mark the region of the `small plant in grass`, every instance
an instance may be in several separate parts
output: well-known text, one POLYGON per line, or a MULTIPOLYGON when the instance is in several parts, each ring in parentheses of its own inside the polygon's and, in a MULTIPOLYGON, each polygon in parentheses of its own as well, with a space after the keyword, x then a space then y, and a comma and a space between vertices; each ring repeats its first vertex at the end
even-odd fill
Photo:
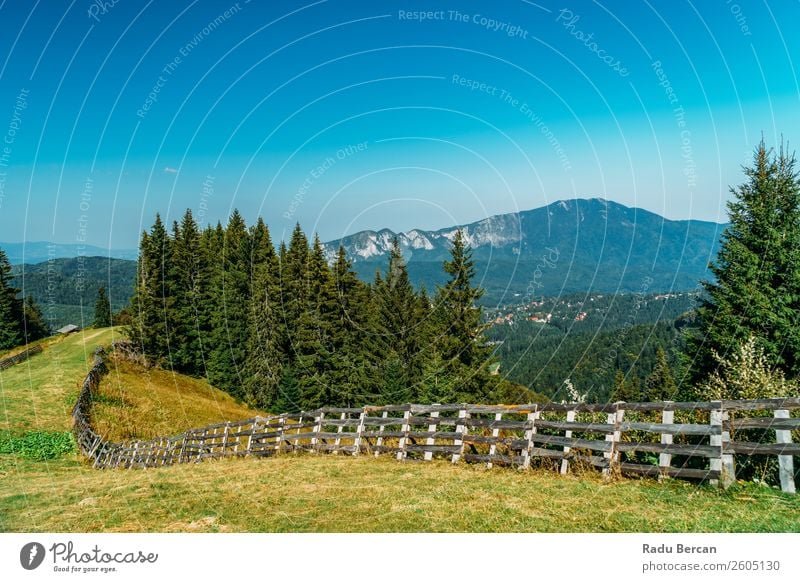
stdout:
POLYGON ((20 436, 7 433, 0 434, 0 454, 14 454, 27 459, 38 461, 54 459, 66 454, 75 452, 77 448, 72 434, 68 432, 31 431, 20 436))

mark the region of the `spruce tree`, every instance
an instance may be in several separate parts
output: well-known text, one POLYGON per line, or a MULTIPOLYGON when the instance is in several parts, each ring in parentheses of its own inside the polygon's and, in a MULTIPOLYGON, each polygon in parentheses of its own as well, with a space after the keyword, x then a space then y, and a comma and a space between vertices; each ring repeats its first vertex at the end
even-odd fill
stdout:
POLYGON ((212 345, 208 365, 208 376, 211 383, 237 397, 241 398, 245 397, 244 374, 246 339, 248 335, 250 278, 249 273, 250 245, 249 234, 244 221, 238 211, 234 210, 225 229, 222 254, 219 258, 220 265, 216 282, 217 310, 212 316, 212 345))
POLYGON ((304 278, 307 283, 307 300, 297 322, 293 344, 296 366, 295 370, 298 380, 302 407, 307 410, 333 403, 330 369, 334 353, 332 342, 334 327, 338 322, 335 316, 335 290, 320 239, 316 235, 308 257, 304 278))
POLYGON ((641 388, 638 377, 632 368, 629 373, 630 377, 629 380, 622 370, 617 368, 614 379, 614 385, 612 389, 610 398, 611 402, 640 402, 642 398, 641 388))
POLYGON ((280 350, 280 339, 278 333, 279 315, 278 261, 268 228, 260 217, 251 232, 251 278, 250 305, 248 329, 248 346, 246 358, 246 386, 247 400, 252 404, 269 410, 275 401, 282 375, 282 364, 280 350))
POLYGON ((0 248, 0 351, 15 347, 21 343, 23 338, 20 327, 20 322, 22 311, 20 301, 16 298, 19 291, 11 285, 11 268, 10 263, 4 251, 0 248))
POLYGON ((386 403, 400 403, 416 396, 421 387, 423 358, 419 322, 418 299, 411 284, 405 262, 398 242, 395 237, 390 254, 387 272, 384 278, 377 276, 373 292, 376 328, 375 333, 378 361, 378 365, 382 367, 381 400, 386 403))
POLYGON ((439 332, 437 341, 442 359, 452 374, 459 378, 459 401, 482 402, 490 396, 490 380, 488 368, 492 361, 492 348, 488 346, 483 335, 486 326, 482 321, 481 309, 476 304, 483 294, 483 289, 471 285, 475 274, 475 264, 472 258, 472 253, 464 241, 463 231, 459 229, 454 236, 451 249, 451 259, 444 262, 444 270, 450 277, 443 287, 438 289, 435 301, 436 320, 443 326, 439 332))
POLYGON ((173 299, 170 294, 170 286, 167 279, 166 270, 169 264, 171 246, 168 234, 158 213, 149 234, 145 232, 141 237, 136 289, 132 299, 132 312, 133 322, 129 336, 139 345, 148 361, 152 365, 160 365, 168 360, 168 315, 172 307, 173 299))
POLYGON ((38 305, 34 300, 32 294, 25 297, 23 310, 24 318, 24 331, 26 343, 41 339, 50 335, 50 330, 38 305))
POLYGON ((647 378, 645 382, 644 395, 645 400, 653 402, 658 401, 674 399, 677 393, 677 387, 674 381, 667 359, 666 354, 663 348, 658 348, 656 356, 656 362, 652 372, 647 378))
POLYGON ((109 299, 104 286, 100 286, 98 289, 97 296, 95 303, 95 311, 93 325, 96 328, 110 327, 112 325, 111 316, 111 308, 109 299))
POLYGON ((309 252, 308 240, 298 223, 292 233, 288 249, 282 242, 279 255, 279 287, 280 291, 279 302, 279 318, 281 349, 286 362, 293 363, 296 357, 294 343, 297 339, 297 328, 301 316, 307 308, 308 297, 307 270, 309 252))
POLYGON ((367 347, 371 339, 369 332, 369 295, 366 286, 358 279, 346 254, 344 248, 340 246, 332 271, 330 280, 334 299, 334 310, 327 316, 330 333, 330 356, 327 383, 331 388, 331 404, 348 407, 361 406, 376 402, 378 397, 374 381, 374 370, 367 352, 367 347))
POLYGON ((284 365, 281 371, 281 378, 277 388, 276 398, 273 407, 274 411, 280 413, 296 413, 301 411, 299 385, 294 373, 294 369, 293 365, 284 365))
POLYGON ((798 251, 800 236, 800 182, 794 168, 794 158, 787 155, 782 148, 777 156, 762 142, 756 150, 752 167, 744 168, 747 181, 731 191, 735 199, 728 203, 730 224, 724 233, 716 260, 709 267, 716 280, 704 283, 706 294, 697 310, 698 327, 688 337, 686 354, 691 381, 696 385, 709 377, 716 367, 717 356, 723 358, 735 352, 752 334, 772 365, 793 376, 800 373, 800 291, 798 251))
POLYGON ((174 222, 173 229, 171 261, 167 271, 174 299, 173 308, 170 313, 170 342, 171 364, 174 369, 191 374, 199 374, 202 370, 199 317, 201 295, 201 255, 202 249, 201 236, 191 211, 187 209, 180 224, 174 222))
POLYGON ((210 360, 214 345, 215 333, 215 324, 218 312, 222 307, 222 296, 220 292, 221 270, 221 263, 220 258, 223 252, 224 242, 224 231, 220 222, 214 228, 210 224, 203 230, 200 236, 199 266, 197 284, 196 327, 199 350, 196 356, 197 375, 209 377, 210 371, 210 360))

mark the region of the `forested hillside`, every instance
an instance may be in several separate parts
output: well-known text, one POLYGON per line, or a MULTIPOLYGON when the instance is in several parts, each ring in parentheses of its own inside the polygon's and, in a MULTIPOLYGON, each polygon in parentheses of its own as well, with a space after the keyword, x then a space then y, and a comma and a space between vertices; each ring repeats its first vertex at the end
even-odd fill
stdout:
POLYGON ((122 259, 111 259, 104 257, 78 257, 76 258, 62 258, 35 264, 16 265, 11 268, 12 284, 26 295, 31 295, 40 307, 47 322, 51 329, 56 329, 70 323, 81 326, 90 325, 94 317, 94 308, 99 288, 105 287, 110 300, 112 311, 116 312, 128 305, 133 292, 136 274, 136 262, 122 259))
POLYGON ((622 371, 628 381, 643 384, 655 367, 658 348, 664 349, 673 370, 680 376, 678 352, 684 347, 681 329, 687 325, 687 320, 699 297, 698 293, 671 293, 673 294, 576 295, 559 298, 546 298, 530 303, 491 311, 487 314, 491 324, 486 336, 495 343, 495 354, 499 357, 501 374, 555 400, 567 399, 564 382, 568 377, 579 393, 586 394, 589 401, 604 402, 611 398, 617 371, 622 371))

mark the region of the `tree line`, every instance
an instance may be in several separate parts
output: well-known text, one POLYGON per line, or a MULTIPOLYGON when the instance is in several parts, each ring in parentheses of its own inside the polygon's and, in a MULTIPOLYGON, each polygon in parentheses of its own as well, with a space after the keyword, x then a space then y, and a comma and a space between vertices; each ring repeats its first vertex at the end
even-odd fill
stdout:
POLYGON ((392 247, 385 272, 377 271, 371 284, 358 279, 343 248, 330 258, 316 235, 311 242, 298 224, 287 243, 281 241, 275 249, 268 227, 261 218, 249 228, 238 211, 233 212, 226 226, 199 228, 189 209, 179 222, 174 222, 169 232, 159 216, 141 237, 136 289, 131 302, 129 333, 151 364, 165 366, 186 374, 207 377, 212 384, 253 405, 274 411, 293 411, 323 406, 352 406, 407 402, 482 402, 505 397, 513 390, 529 391, 491 375, 492 349, 484 340, 481 310, 476 304, 483 291, 472 284, 476 268, 460 231, 453 239, 450 258, 442 264, 448 280, 431 295, 423 288, 416 292, 410 281, 405 261, 397 240, 392 247))
POLYGON ((49 335, 49 328, 38 305, 30 294, 22 297, 20 290, 12 284, 12 269, 6 253, 0 248, 0 350, 6 350, 40 339, 49 335))

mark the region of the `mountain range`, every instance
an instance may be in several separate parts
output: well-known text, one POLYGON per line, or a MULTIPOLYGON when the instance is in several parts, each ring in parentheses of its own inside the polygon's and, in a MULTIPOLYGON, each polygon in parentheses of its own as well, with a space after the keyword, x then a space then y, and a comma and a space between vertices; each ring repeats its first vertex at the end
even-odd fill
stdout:
POLYGON ((655 213, 598 198, 558 201, 543 207, 517 213, 493 216, 470 224, 433 231, 415 230, 398 233, 389 230, 363 231, 326 244, 326 252, 330 258, 342 244, 360 276, 367 280, 373 279, 376 270, 384 268, 393 239, 397 238, 409 266, 409 273, 415 284, 423 284, 430 289, 445 280, 440 263, 449 257, 450 243, 460 227, 476 261, 476 278, 485 289, 487 303, 507 303, 529 298, 575 292, 648 292, 695 289, 700 280, 709 278, 708 263, 715 258, 724 224, 694 220, 669 220, 655 213))
MULTIPOLYGON (((701 280, 710 278, 708 263, 714 259, 725 224, 694 220, 670 220, 651 212, 599 198, 563 200, 532 210, 494 216, 473 223, 431 231, 417 229, 396 233, 390 230, 364 231, 325 244, 326 255, 332 260, 340 245, 344 246, 360 278, 371 281, 377 270, 385 270, 393 239, 397 238, 407 262, 412 282, 431 291, 446 280, 441 261, 448 259, 451 242, 458 229, 462 229, 476 262, 476 282, 486 290, 483 304, 508 304, 576 292, 613 293, 681 291, 696 289, 701 280)), ((51 250, 48 243, 24 243, 25 264, 39 263, 53 258, 98 255, 104 259, 136 259, 136 251, 116 251, 79 245, 57 245, 51 250)), ((135 271, 113 261, 115 275, 111 282, 116 284, 110 291, 117 301, 126 301, 132 290, 135 271)), ((23 243, 0 243, 14 264, 22 261, 23 243)), ((68 278, 75 269, 59 260, 59 276, 68 278)), ((91 272, 103 272, 93 262, 91 272)), ((102 279, 109 284, 107 268, 102 279)), ((85 280, 89 289, 97 288, 85 280)))
POLYGON ((80 256, 89 257, 97 256, 115 259, 136 260, 138 256, 138 250, 133 249, 115 250, 89 245, 53 243, 42 241, 19 243, 8 243, 0 242, 0 246, 6 253, 11 265, 26 264, 35 264, 54 259, 73 258, 80 256))

